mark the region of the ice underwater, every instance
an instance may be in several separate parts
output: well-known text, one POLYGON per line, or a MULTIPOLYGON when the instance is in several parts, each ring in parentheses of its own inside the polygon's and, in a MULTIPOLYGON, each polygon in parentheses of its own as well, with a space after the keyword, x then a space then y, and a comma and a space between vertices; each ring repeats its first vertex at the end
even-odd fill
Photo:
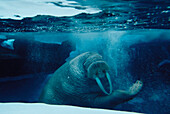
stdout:
MULTIPOLYGON (((161 113, 165 113, 169 111, 168 104, 169 78, 168 79, 169 67, 169 56, 170 50, 168 33, 169 35, 169 30, 135 30, 133 31, 115 31, 84 33, 34 33, 12 33, 9 35, 16 36, 26 36, 23 34, 27 34, 27 36, 33 36, 35 40, 43 42, 54 43, 58 44, 66 40, 70 40, 76 44, 76 50, 71 52, 69 58, 68 56, 67 61, 84 52, 91 51, 97 52, 102 55, 104 60, 107 62, 110 67, 109 73, 112 78, 113 90, 118 89, 122 89, 127 90, 136 80, 141 79, 144 85, 142 89, 138 95, 133 99, 125 103, 118 105, 112 109, 146 113, 155 113, 159 112, 161 113), (161 107, 162 111, 158 109, 154 107, 161 107)), ((46 82, 50 77, 52 75, 45 73, 38 73, 34 74, 30 74, 17 76, 5 77, 1 77, 0 90, 1 88, 0 101, 3 102, 19 102, 36 103, 43 88, 46 82)), ((4 39, 9 34, 7 33, 1 33, 0 39, 4 39)))

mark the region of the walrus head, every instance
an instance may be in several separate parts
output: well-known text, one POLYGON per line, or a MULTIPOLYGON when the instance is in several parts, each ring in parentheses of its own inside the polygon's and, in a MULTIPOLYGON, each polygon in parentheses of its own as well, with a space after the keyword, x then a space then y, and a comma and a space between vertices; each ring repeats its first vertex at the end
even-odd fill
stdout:
POLYGON ((87 58, 84 64, 84 66, 87 72, 87 77, 90 78, 95 79, 97 83, 100 88, 106 95, 110 95, 111 94, 113 89, 111 80, 110 76, 108 72, 109 68, 108 64, 104 61, 103 62, 102 56, 99 55, 99 54, 95 54, 87 58), (107 92, 100 80, 100 78, 104 78, 102 77, 106 77, 109 83, 109 90, 110 88, 109 92, 107 92))

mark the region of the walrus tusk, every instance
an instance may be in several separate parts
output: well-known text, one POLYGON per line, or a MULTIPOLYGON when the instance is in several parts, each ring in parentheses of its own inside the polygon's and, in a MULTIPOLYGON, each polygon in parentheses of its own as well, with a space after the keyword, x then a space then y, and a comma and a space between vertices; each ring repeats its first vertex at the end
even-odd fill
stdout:
POLYGON ((96 77, 95 79, 100 88, 106 95, 110 95, 112 93, 113 89, 111 80, 110 76, 106 71, 106 77, 109 83, 109 90, 110 88, 109 94, 104 87, 103 86, 103 85, 100 80, 99 77, 96 77))

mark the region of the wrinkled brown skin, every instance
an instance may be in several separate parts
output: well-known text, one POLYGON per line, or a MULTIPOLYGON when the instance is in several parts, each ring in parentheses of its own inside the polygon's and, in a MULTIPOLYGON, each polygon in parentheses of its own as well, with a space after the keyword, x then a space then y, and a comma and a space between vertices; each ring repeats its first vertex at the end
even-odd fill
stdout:
POLYGON ((87 65, 86 67, 84 63, 90 61, 92 63, 98 60, 102 61, 101 60, 101 56, 99 54, 90 52, 86 52, 78 56, 70 61, 65 63, 64 65, 59 68, 49 80, 44 88, 40 97, 39 102, 44 103, 50 104, 65 105, 70 105, 87 107, 102 108, 113 109, 113 107, 119 104, 127 101, 130 100, 136 96, 141 89, 143 85, 141 81, 137 81, 130 87, 128 91, 120 90, 115 90, 111 95, 107 95, 103 94, 101 90, 94 79, 90 78, 87 77, 88 72, 87 71, 87 65))

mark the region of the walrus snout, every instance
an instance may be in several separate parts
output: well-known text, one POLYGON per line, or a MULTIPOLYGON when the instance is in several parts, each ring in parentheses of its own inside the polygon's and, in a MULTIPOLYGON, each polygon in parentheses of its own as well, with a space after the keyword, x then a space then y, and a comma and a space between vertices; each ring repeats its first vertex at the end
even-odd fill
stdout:
POLYGON ((112 89, 113 89, 111 80, 110 76, 108 72, 109 68, 108 64, 104 61, 102 60, 102 56, 98 55, 99 54, 95 54, 93 55, 88 58, 87 59, 85 63, 84 64, 85 68, 87 72, 87 77, 90 78, 95 79, 97 83, 100 88, 106 95, 110 95, 112 93, 112 89), (107 92, 105 88, 101 82, 101 78, 104 78, 102 77, 106 77, 108 81, 109 85, 109 92, 107 92))
POLYGON ((109 67, 106 62, 102 61, 95 61, 97 62, 93 62, 92 65, 91 63, 87 69, 87 77, 90 78, 94 78, 95 80, 96 74, 99 78, 103 78, 106 73, 109 69, 109 67))

